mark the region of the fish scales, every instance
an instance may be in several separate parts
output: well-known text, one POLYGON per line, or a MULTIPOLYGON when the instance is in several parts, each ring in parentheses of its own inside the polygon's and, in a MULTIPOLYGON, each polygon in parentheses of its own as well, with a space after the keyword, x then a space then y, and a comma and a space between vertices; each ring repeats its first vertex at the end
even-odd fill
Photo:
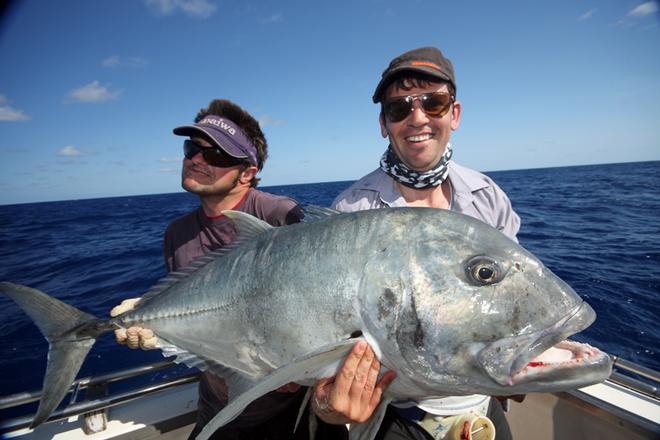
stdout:
MULTIPOLYGON (((280 351, 264 346, 267 338, 287 345, 287 356, 304 353, 306 347, 323 345, 348 336, 360 327, 355 310, 355 302, 359 280, 358 271, 347 271, 345 267, 360 267, 360 254, 346 242, 336 240, 338 224, 329 223, 326 228, 314 228, 308 234, 309 224, 291 230, 273 229, 222 258, 215 260, 151 299, 134 312, 129 312, 122 319, 123 326, 137 325, 149 328, 172 344, 185 349, 193 342, 202 346, 200 354, 216 359, 240 341, 254 350, 261 346, 261 354, 271 365, 280 365, 288 361, 280 351), (189 318, 184 325, 172 326, 170 315, 176 317, 177 324, 181 324, 179 316, 185 309, 189 318), (296 321, 296 326, 281 324, 296 321), (229 267, 234 268, 227 277, 229 267), (336 258, 345 254, 347 258, 336 258)), ((247 371, 255 365, 233 365, 231 359, 228 366, 247 371)), ((251 374, 265 374, 269 372, 256 369, 251 374)))

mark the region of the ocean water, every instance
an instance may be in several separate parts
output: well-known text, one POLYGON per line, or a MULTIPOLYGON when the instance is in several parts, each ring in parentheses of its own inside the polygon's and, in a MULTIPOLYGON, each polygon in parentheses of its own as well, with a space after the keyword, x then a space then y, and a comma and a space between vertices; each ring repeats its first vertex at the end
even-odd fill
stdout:
MULTIPOLYGON (((591 303, 598 315, 597 322, 574 338, 593 344, 610 353, 660 371, 660 337, 658 300, 660 291, 660 162, 632 163, 525 170, 488 173, 509 195, 522 220, 519 241, 591 303)), ((162 234, 169 221, 198 206, 196 197, 186 193, 0 206, 0 279, 35 287, 96 316, 106 316, 111 308, 126 298, 140 296, 165 273, 161 246, 162 234)), ((7 297, 0 295, 0 395, 40 388, 46 362, 47 344, 29 318, 7 297)), ((79 377, 107 372, 163 359, 157 351, 129 350, 116 344, 111 334, 100 337, 84 364, 79 377)), ((292 196, 302 203, 328 206, 337 194, 353 182, 333 182, 262 188, 270 192, 292 196)))

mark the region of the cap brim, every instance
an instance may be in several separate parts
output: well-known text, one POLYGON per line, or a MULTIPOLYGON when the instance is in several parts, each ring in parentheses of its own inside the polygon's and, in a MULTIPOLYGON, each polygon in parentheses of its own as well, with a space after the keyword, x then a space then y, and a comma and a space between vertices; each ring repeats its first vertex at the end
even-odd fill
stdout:
POLYGON ((249 159, 249 156, 242 154, 238 155, 234 152, 228 151, 228 149, 217 140, 213 135, 213 134, 201 127, 196 126, 192 125, 187 125, 174 128, 173 133, 180 136, 187 136, 191 137, 196 136, 200 136, 212 143, 216 146, 220 148, 226 153, 231 156, 238 159, 249 159))
POLYGON ((375 104, 381 101, 382 96, 389 85, 399 76, 404 72, 411 72, 422 73, 431 77, 433 77, 443 81, 446 81, 452 84, 455 89, 456 87, 453 81, 449 76, 444 74, 433 68, 424 66, 404 66, 399 68, 393 69, 387 73, 387 75, 383 77, 377 86, 372 99, 375 104))

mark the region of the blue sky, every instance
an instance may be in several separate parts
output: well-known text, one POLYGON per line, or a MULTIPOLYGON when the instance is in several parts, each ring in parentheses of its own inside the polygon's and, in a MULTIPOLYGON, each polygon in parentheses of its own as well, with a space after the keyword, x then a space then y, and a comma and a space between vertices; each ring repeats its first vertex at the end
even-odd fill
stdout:
POLYGON ((263 186, 356 179, 375 168, 387 144, 380 136, 377 106, 370 101, 373 90, 390 59, 406 50, 427 45, 437 45, 455 64, 459 99, 464 104, 461 125, 452 138, 456 162, 484 171, 660 159, 660 14, 657 3, 634 0, 481 1, 455 2, 436 0, 275 1, 165 0, 69 0, 56 1, 22 0, 7 8, 0 22, 0 204, 171 192, 180 191, 181 138, 172 135, 173 127, 190 122, 198 110, 216 97, 236 101, 260 120, 270 145, 270 157, 262 174, 263 186))

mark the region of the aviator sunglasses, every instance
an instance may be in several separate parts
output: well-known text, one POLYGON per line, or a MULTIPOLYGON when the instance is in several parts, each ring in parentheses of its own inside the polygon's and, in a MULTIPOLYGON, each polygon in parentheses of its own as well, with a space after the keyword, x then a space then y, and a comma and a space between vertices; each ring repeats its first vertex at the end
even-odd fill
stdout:
POLYGON ((383 111, 386 118, 391 122, 399 122, 405 119, 414 109, 414 101, 419 100, 423 111, 430 117, 442 117, 446 115, 455 99, 453 96, 445 92, 438 91, 426 93, 393 98, 383 103, 383 111))
POLYGON ((196 154, 201 153, 206 163, 212 166, 227 168, 246 163, 244 160, 230 156, 217 146, 207 147, 202 146, 196 143, 192 140, 189 139, 184 141, 184 155, 187 159, 191 160, 196 154))

